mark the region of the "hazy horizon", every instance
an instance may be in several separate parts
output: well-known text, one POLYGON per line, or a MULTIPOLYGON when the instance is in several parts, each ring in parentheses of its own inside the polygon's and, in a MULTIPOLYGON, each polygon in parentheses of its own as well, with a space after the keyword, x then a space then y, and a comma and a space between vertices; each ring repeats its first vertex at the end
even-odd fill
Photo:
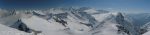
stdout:
POLYGON ((17 7, 15 8, 20 7, 30 7, 28 8, 37 7, 69 7, 73 6, 74 7, 89 7, 99 9, 106 10, 114 12, 118 12, 133 13, 150 13, 150 9, 149 11, 150 7, 148 6, 150 6, 149 2, 150 3, 149 1, 150 1, 150 0, 44 0, 45 1, 41 0, 43 1, 39 0, 19 0, 21 1, 15 0, 8 1, 6 0, 2 0, 1 4, 0 2, 1 5, 0 6, 3 7, 9 7, 7 8, 12 7, 17 7))

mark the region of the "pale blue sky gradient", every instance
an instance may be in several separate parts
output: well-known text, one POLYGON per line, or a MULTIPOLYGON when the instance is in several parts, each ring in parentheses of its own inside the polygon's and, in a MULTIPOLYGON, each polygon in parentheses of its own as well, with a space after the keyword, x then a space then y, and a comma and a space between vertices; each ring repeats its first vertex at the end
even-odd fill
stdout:
MULTIPOLYGON (((35 6, 40 7, 38 6, 43 7, 69 7, 73 6, 78 7, 90 7, 98 9, 102 9, 111 11, 115 12, 119 12, 134 13, 142 13, 147 12, 145 13, 150 12, 150 0, 50 0, 48 1, 43 3, 42 1, 42 3, 38 3, 34 5, 30 3, 34 3, 32 2, 25 2, 23 3, 27 3, 25 4, 20 3, 20 1, 16 1, 14 4, 12 3, 5 4, 4 2, 2 5, 0 1, 0 6, 11 7, 16 6, 14 7, 18 7, 21 6, 19 7, 23 6, 25 7, 26 6, 33 7, 37 7, 35 6)), ((21 1, 22 2, 24 1, 21 1)))

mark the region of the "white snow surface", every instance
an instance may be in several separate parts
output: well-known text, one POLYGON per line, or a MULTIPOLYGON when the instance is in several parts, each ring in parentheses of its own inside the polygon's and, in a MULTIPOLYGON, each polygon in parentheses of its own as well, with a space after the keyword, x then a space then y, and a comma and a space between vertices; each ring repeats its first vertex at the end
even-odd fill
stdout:
POLYGON ((150 31, 147 32, 142 35, 150 35, 150 31))
POLYGON ((38 31, 42 31, 42 34, 47 35, 51 34, 52 35, 60 35, 64 34, 65 35, 65 33, 61 31, 62 29, 63 31, 64 27, 56 23, 55 24, 53 23, 48 22, 48 21, 43 19, 36 16, 32 16, 31 18, 22 19, 23 22, 30 28, 38 31))
MULTIPOLYGON (((106 21, 107 22, 103 24, 103 27, 99 27, 94 31, 89 31, 93 29, 92 28, 85 25, 79 23, 78 20, 74 19, 74 17, 68 16, 68 19, 64 19, 66 20, 68 24, 67 23, 67 27, 65 27, 59 23, 54 20, 55 19, 46 20, 37 16, 33 16, 29 18, 22 18, 22 21, 30 28, 38 31, 42 31, 42 33, 40 34, 47 35, 51 34, 54 35, 93 35, 92 32, 93 33, 98 31, 102 31, 101 32, 94 34, 95 35, 124 35, 122 34, 118 34, 117 32, 118 28, 115 26, 119 24, 116 24, 118 23, 112 22, 112 20, 106 21)), ((101 22, 111 16, 112 16, 112 13, 109 13, 105 14, 93 15, 97 20, 97 21, 101 22)))
MULTIPOLYGON (((95 20, 95 24, 92 24, 93 27, 91 27, 85 24, 91 24, 87 22, 91 21, 87 19, 81 15, 75 12, 75 14, 79 16, 80 18, 80 19, 76 16, 70 12, 66 11, 64 13, 64 10, 58 9, 52 9, 54 8, 50 9, 49 10, 42 13, 43 12, 37 11, 37 13, 44 15, 48 14, 49 13, 56 14, 65 13, 69 13, 69 16, 68 14, 66 19, 62 19, 67 22, 66 27, 64 26, 60 23, 55 20, 53 16, 52 18, 48 20, 43 18, 36 15, 30 14, 21 14, 21 15, 19 14, 15 16, 5 18, 2 20, 6 20, 5 19, 9 22, 9 21, 13 21, 17 19, 21 19, 22 22, 27 25, 27 27, 36 31, 40 31, 42 32, 37 35, 128 35, 128 34, 124 32, 119 32, 118 34, 118 27, 115 25, 121 25, 117 23, 116 20, 115 21, 117 15, 119 15, 118 12, 113 13, 111 12, 107 13, 97 14, 91 15, 90 13, 94 13, 98 11, 94 10, 90 9, 92 10, 86 10, 87 13, 88 11, 89 13, 86 14, 90 14, 89 16, 94 18, 93 21, 95 18, 96 22, 95 20), (82 17, 84 20, 81 20, 82 17), (83 23, 83 24, 81 23, 82 21, 83 23), (89 11, 94 11, 92 12, 89 11)), ((0 28, 1 26, 3 31, 4 28, 2 27, 5 27, 4 25, 6 24, 1 20, 0 28)), ((22 33, 18 30, 14 29, 11 28, 9 29, 16 32, 12 32, 15 33, 18 31, 20 32, 18 33, 22 33)), ((32 34, 23 32, 24 34, 28 34, 30 35, 32 34)), ((7 32, 9 30, 7 30, 9 27, 6 27, 6 28, 7 32)), ((6 25, 7 26, 10 24, 8 22, 8 25, 6 25)), ((83 15, 85 14, 84 12, 83 15)), ((1 31, 1 28, 0 30, 1 31)), ((1 35, 1 33, 0 34, 1 35)))
POLYGON ((16 30, 18 29, 11 28, 7 26, 0 24, 0 35, 33 35, 30 33, 26 33, 22 31, 16 30))

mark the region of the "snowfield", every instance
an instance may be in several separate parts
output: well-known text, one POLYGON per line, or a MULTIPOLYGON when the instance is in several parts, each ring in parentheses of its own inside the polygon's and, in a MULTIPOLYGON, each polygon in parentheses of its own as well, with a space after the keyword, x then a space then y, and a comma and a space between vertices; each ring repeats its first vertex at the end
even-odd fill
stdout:
POLYGON ((95 10, 97 9, 82 7, 84 8, 52 8, 44 10, 40 9, 42 10, 10 10, 0 9, 0 35, 150 35, 149 32, 150 32, 148 27, 150 26, 148 25, 141 27, 143 28, 136 29, 134 25, 133 25, 134 23, 130 21, 132 19, 128 19, 128 17, 123 14, 119 12, 111 12, 103 10, 95 10), (142 31, 143 30, 145 31, 142 31))
POLYGON ((32 33, 28 33, 21 31, 20 31, 16 29, 11 28, 0 24, 0 35, 32 35, 32 33))

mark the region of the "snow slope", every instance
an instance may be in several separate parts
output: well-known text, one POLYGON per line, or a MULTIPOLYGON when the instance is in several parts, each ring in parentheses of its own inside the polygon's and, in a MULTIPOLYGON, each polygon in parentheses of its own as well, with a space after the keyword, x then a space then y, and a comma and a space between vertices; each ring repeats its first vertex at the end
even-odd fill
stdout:
MULTIPOLYGON (((64 27, 59 24, 55 23, 56 24, 52 23, 48 22, 48 21, 43 19, 36 16, 32 16, 31 18, 26 18, 28 19, 23 18, 22 21, 30 28, 37 31, 41 31, 42 33, 40 34, 49 35, 49 34, 56 35, 60 35, 64 33, 62 32, 61 33, 61 29, 64 29, 64 27), (59 32, 59 30, 60 30, 60 31, 59 32)), ((64 34, 64 35, 65 35, 66 34, 64 34)))
MULTIPOLYGON (((17 27, 19 26, 15 26, 19 23, 14 23, 18 21, 22 23, 21 24, 25 25, 26 26, 22 26, 23 30, 29 29, 29 31, 32 31, 28 33, 33 33, 34 35, 38 34, 36 35, 51 35, 49 34, 54 35, 139 35, 138 32, 135 31, 132 22, 130 22, 130 20, 124 16, 125 15, 119 12, 110 12, 103 10, 98 10, 90 8, 82 7, 84 8, 52 8, 45 10, 24 10, 22 11, 18 10, 12 11, 16 13, 8 16, 8 17, 1 19, 1 24, 11 27, 12 26, 15 24, 17 24, 12 28, 17 27), (2 21, 2 20, 6 20, 7 21, 2 21)), ((10 13, 11 11, 9 11, 10 13)))
POLYGON ((150 25, 149 21, 150 22, 149 18, 150 20, 150 15, 149 17, 150 13, 136 13, 134 14, 128 14, 128 16, 132 19, 133 19, 134 26, 136 27, 137 32, 138 32, 142 35, 142 34, 145 35, 147 34, 148 35, 150 25))
POLYGON ((150 35, 150 31, 147 32, 141 35, 150 35))
POLYGON ((32 33, 27 33, 22 31, 16 30, 18 29, 11 28, 7 26, 5 26, 1 24, 0 25, 0 35, 32 35, 32 33))
POLYGON ((35 10, 35 12, 31 18, 24 19, 23 17, 22 21, 27 24, 27 26, 31 28, 32 29, 44 32, 43 34, 57 34, 55 33, 56 31, 61 33, 56 35, 58 35, 62 34, 69 35, 88 35, 86 34, 91 35, 100 35, 98 34, 105 35, 110 35, 105 33, 107 32, 108 33, 112 33, 114 35, 133 35, 137 34, 132 32, 135 32, 133 27, 132 24, 133 23, 128 22, 121 13, 115 12, 117 13, 110 13, 112 12, 108 13, 94 14, 93 15, 83 11, 84 10, 72 9, 74 8, 66 9, 64 11, 63 7, 61 10, 61 8, 57 9, 58 8, 53 8, 47 11, 51 11, 48 13, 44 13, 47 14, 51 14, 49 15, 42 15, 45 16, 49 16, 52 18, 46 19, 42 17, 41 18, 39 11, 38 14, 35 10), (48 32, 50 31, 53 33, 48 32), (128 24, 123 24, 126 23, 128 24), (55 12, 56 11, 58 12, 55 12), (62 31, 59 31, 60 30, 62 31), (102 32, 99 32, 100 31, 102 32))

